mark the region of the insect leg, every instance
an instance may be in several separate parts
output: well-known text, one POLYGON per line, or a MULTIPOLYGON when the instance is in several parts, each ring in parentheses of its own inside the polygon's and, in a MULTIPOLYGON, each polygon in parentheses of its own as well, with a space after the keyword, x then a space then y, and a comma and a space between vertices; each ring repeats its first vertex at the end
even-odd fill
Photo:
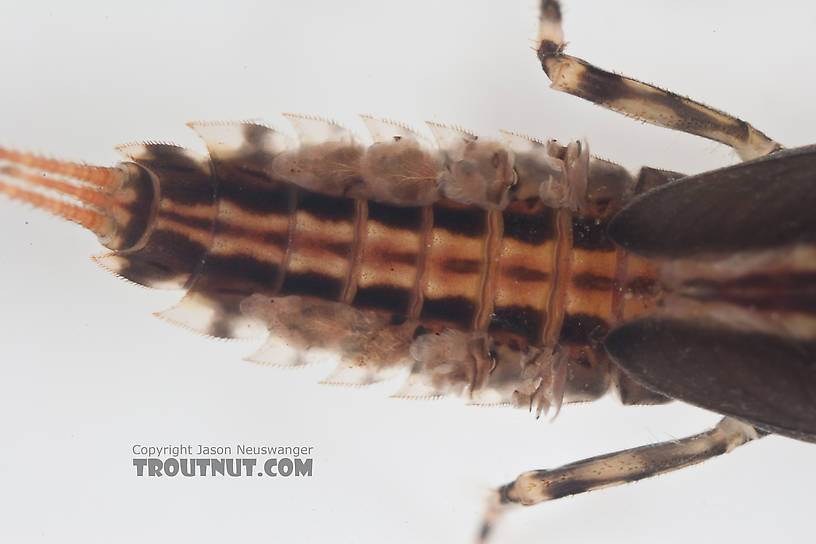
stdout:
POLYGON ((485 542, 500 514, 510 505, 514 504, 527 506, 567 496, 639 480, 695 464, 730 451, 737 447, 765 434, 744 423, 725 416, 713 429, 682 439, 647 445, 577 461, 552 470, 536 470, 523 473, 515 480, 499 488, 493 496, 480 531, 479 542, 485 542))
POLYGON ((750 124, 721 111, 655 86, 600 69, 581 59, 563 54, 565 44, 562 31, 560 4, 558 0, 542 0, 537 53, 546 74, 551 80, 553 89, 569 93, 630 117, 659 126, 693 134, 731 146, 743 160, 749 160, 769 153, 782 147, 750 124))

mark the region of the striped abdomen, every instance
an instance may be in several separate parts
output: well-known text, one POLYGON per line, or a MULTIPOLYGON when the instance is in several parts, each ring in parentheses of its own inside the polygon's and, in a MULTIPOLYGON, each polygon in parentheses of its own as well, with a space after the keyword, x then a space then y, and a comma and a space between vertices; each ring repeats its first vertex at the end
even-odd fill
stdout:
MULTIPOLYGON (((611 328, 652 306, 656 285, 650 265, 616 248, 606 234, 606 223, 632 192, 632 178, 619 167, 590 158, 579 146, 566 148, 553 144, 512 152, 489 142, 466 141, 453 163, 450 149, 439 156, 400 138, 364 149, 355 144, 327 142, 282 155, 279 134, 256 125, 199 125, 210 150, 209 164, 177 147, 158 144, 122 148, 133 161, 125 169, 142 184, 121 205, 129 211, 115 225, 128 241, 110 246, 119 251, 98 259, 104 267, 147 286, 187 288, 183 301, 160 315, 172 321, 217 337, 245 337, 268 328, 272 336, 300 349, 323 348, 341 352, 346 368, 363 369, 362 381, 370 381, 374 373, 398 364, 410 363, 433 393, 447 389, 496 390, 500 402, 512 400, 545 408, 561 399, 588 400, 604 393, 615 375, 599 343, 611 328)), ((277 362, 272 355, 263 355, 264 362, 277 362)))

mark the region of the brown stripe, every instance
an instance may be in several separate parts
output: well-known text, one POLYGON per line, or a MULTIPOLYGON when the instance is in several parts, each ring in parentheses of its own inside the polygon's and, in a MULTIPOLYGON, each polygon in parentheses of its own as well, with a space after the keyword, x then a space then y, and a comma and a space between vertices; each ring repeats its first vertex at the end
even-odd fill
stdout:
POLYGON ((543 208, 532 213, 514 212, 506 210, 503 213, 503 229, 505 237, 510 238, 532 245, 541 245, 553 239, 555 234, 554 225, 553 208, 543 208))
POLYGON ((346 222, 350 223, 354 221, 356 210, 355 200, 348 198, 338 197, 334 197, 308 191, 299 192, 298 211, 306 213, 322 221, 342 222, 346 222))
POLYGON ((521 282, 544 282, 550 280, 550 274, 542 271, 521 266, 515 266, 504 269, 503 272, 504 276, 511 279, 521 282))
POLYGON ((659 283, 655 278, 646 276, 641 276, 630 279, 626 286, 626 290, 639 297, 654 296, 658 291, 660 287, 659 283))
POLYGON ((136 283, 147 285, 179 276, 188 276, 193 272, 204 256, 207 250, 205 246, 176 231, 159 229, 152 233, 146 246, 139 251, 120 256, 129 263, 118 274, 136 283))
POLYGON ((446 203, 439 202, 433 205, 434 223, 434 227, 443 229, 454 234, 474 238, 484 235, 486 228, 486 211, 480 208, 474 206, 466 207, 457 207, 451 206, 446 203))
POLYGON ((422 208, 416 207, 400 207, 371 201, 369 204, 369 220, 377 222, 391 228, 415 232, 421 228, 423 217, 423 213, 422 208))
POLYGON ((244 226, 235 225, 225 221, 225 218, 219 217, 217 228, 219 234, 225 234, 240 238, 245 238, 255 240, 287 241, 287 236, 283 233, 277 232, 262 228, 252 228, 244 226))
POLYGON ((436 299, 425 299, 420 316, 421 320, 437 320, 449 323, 461 329, 466 330, 471 328, 476 311, 476 304, 472 301, 463 297, 444 297, 436 299))
POLYGON ((139 158, 138 163, 143 164, 160 180, 160 197, 177 203, 190 205, 205 204, 212 204, 216 199, 216 179, 209 171, 208 167, 198 162, 181 148, 166 144, 144 144, 145 156, 139 158))
POLYGON ((412 265, 416 265, 418 258, 418 254, 415 252, 401 252, 389 250, 381 250, 376 253, 378 257, 381 261, 412 265))
POLYGON ((341 280, 337 278, 323 274, 310 272, 304 273, 297 273, 287 272, 286 276, 280 291, 281 295, 301 295, 312 296, 333 301, 338 301, 342 292, 343 285, 341 280))
POLYGON ((290 187, 283 183, 273 180, 269 177, 244 167, 235 166, 244 174, 257 178, 253 181, 224 178, 219 186, 219 200, 223 199, 248 212, 258 214, 271 214, 286 215, 289 211, 289 201, 290 187))
POLYGON ((596 342, 600 342, 605 337, 609 330, 609 326, 606 321, 596 316, 581 313, 572 315, 568 314, 564 316, 559 338, 559 343, 570 345, 591 345, 596 342))
POLYGON ((583 217, 575 215, 572 220, 573 240, 572 244, 574 248, 583 249, 593 251, 614 251, 616 247, 607 234, 607 222, 601 222, 599 223, 595 217, 583 217))
POLYGON ((455 274, 475 274, 480 272, 482 267, 482 261, 474 259, 460 258, 449 258, 443 260, 440 264, 440 268, 445 271, 455 274))
POLYGON ((247 296, 258 291, 267 292, 271 289, 278 275, 279 270, 276 264, 260 260, 251 256, 242 254, 228 255, 211 255, 207 259, 200 280, 195 287, 195 291, 242 294, 247 296))
POLYGON ((705 301, 722 301, 762 311, 785 311, 816 315, 816 272, 786 272, 775 274, 754 274, 718 282, 713 280, 701 279, 685 282, 684 287, 693 289, 683 293, 688 297, 705 301))
POLYGON ((513 333, 523 337, 531 344, 535 345, 539 342, 541 334, 541 330, 547 317, 540 311, 529 306, 507 306, 505 307, 496 307, 493 312, 489 328, 490 333, 498 331, 505 331, 513 333))
POLYGON ((613 289, 614 283, 614 279, 606 276, 602 276, 591 273, 583 273, 577 275, 572 278, 572 282, 574 287, 580 290, 589 291, 609 291, 613 289))
MULTIPOLYGON (((309 236, 308 242, 304 240, 300 245, 301 249, 307 247, 325 251, 329 253, 348 260, 352 255, 354 246, 354 242, 346 242, 328 241, 318 238, 309 236)), ((309 234, 314 234, 313 232, 309 234)))
POLYGON ((405 315, 409 309, 412 294, 411 290, 387 285, 375 285, 377 286, 363 287, 358 288, 352 304, 356 307, 361 308, 387 311, 399 315, 405 315))
POLYGON ((274 246, 278 248, 283 249, 288 242, 288 233, 271 230, 260 229, 250 229, 243 227, 232 225, 228 223, 218 222, 216 234, 220 240, 241 239, 250 240, 261 244, 274 246))
MULTIPOLYGON (((216 229, 219 239, 239 238, 251 240, 264 244, 268 244, 283 248, 288 241, 287 234, 262 228, 249 228, 232 224, 224 221, 223 217, 219 217, 216 229)), ((209 219, 166 210, 161 212, 161 217, 207 233, 213 228, 213 221, 209 219)), ((331 247, 328 242, 324 247, 331 252, 342 252, 338 254, 345 255, 349 251, 347 246, 341 249, 331 247)))

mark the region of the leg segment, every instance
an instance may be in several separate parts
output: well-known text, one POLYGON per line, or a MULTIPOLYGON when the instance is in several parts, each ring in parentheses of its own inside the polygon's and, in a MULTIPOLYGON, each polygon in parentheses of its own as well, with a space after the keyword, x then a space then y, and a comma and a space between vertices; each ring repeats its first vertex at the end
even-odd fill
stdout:
POLYGON ((637 80, 602 70, 580 59, 563 54, 564 46, 559 0, 542 0, 537 53, 545 72, 552 82, 552 88, 583 98, 609 109, 648 123, 704 137, 732 147, 744 161, 765 155, 783 147, 748 123, 723 112, 687 98, 637 80))
POLYGON ((567 496, 639 480, 689 466, 728 452, 741 445, 766 434, 746 424, 725 416, 714 428, 705 432, 679 440, 656 443, 586 459, 551 470, 536 470, 523 473, 514 481, 499 488, 491 501, 480 532, 480 542, 484 542, 500 514, 511 504, 527 506, 567 496))

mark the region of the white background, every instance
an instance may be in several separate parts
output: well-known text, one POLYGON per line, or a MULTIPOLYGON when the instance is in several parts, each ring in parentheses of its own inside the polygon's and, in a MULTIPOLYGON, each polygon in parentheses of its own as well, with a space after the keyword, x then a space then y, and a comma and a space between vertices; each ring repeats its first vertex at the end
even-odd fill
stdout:
MULTIPOLYGON (((461 401, 413 402, 388 399, 396 382, 361 390, 315 385, 329 368, 286 371, 241 362, 255 344, 209 340, 156 320, 151 313, 169 306, 181 295, 133 287, 96 267, 86 256, 99 251, 94 236, 16 203, 0 200, 0 540, 8 542, 225 542, 470 542, 489 489, 528 469, 550 467, 612 450, 694 433, 713 424, 718 416, 678 404, 653 408, 621 408, 614 399, 565 409, 553 425, 520 411, 465 407, 461 401), (132 444, 198 443, 231 444, 238 442, 315 445, 315 476, 309 480, 136 478, 130 461, 132 444)), ((223 2, 28 2, 0 2, 0 144, 105 165, 118 161, 113 145, 139 139, 169 140, 203 150, 184 123, 191 120, 260 119, 282 126, 278 112, 326 114, 361 131, 355 113, 372 113, 418 125, 426 119, 459 124, 485 136, 503 128, 562 141, 585 137, 593 151, 635 170, 641 163, 694 173, 738 160, 721 145, 634 122, 550 89, 530 47, 537 19, 534 0, 223 2)), ((808 1, 636 1, 572 1, 564 7, 569 52, 602 66, 667 87, 741 116, 788 146, 812 143, 816 110, 813 60, 816 7, 808 1)), ((511 514, 496 534, 500 542, 804 542, 812 539, 813 446, 772 436, 704 465, 647 481, 554 502, 511 514)))

